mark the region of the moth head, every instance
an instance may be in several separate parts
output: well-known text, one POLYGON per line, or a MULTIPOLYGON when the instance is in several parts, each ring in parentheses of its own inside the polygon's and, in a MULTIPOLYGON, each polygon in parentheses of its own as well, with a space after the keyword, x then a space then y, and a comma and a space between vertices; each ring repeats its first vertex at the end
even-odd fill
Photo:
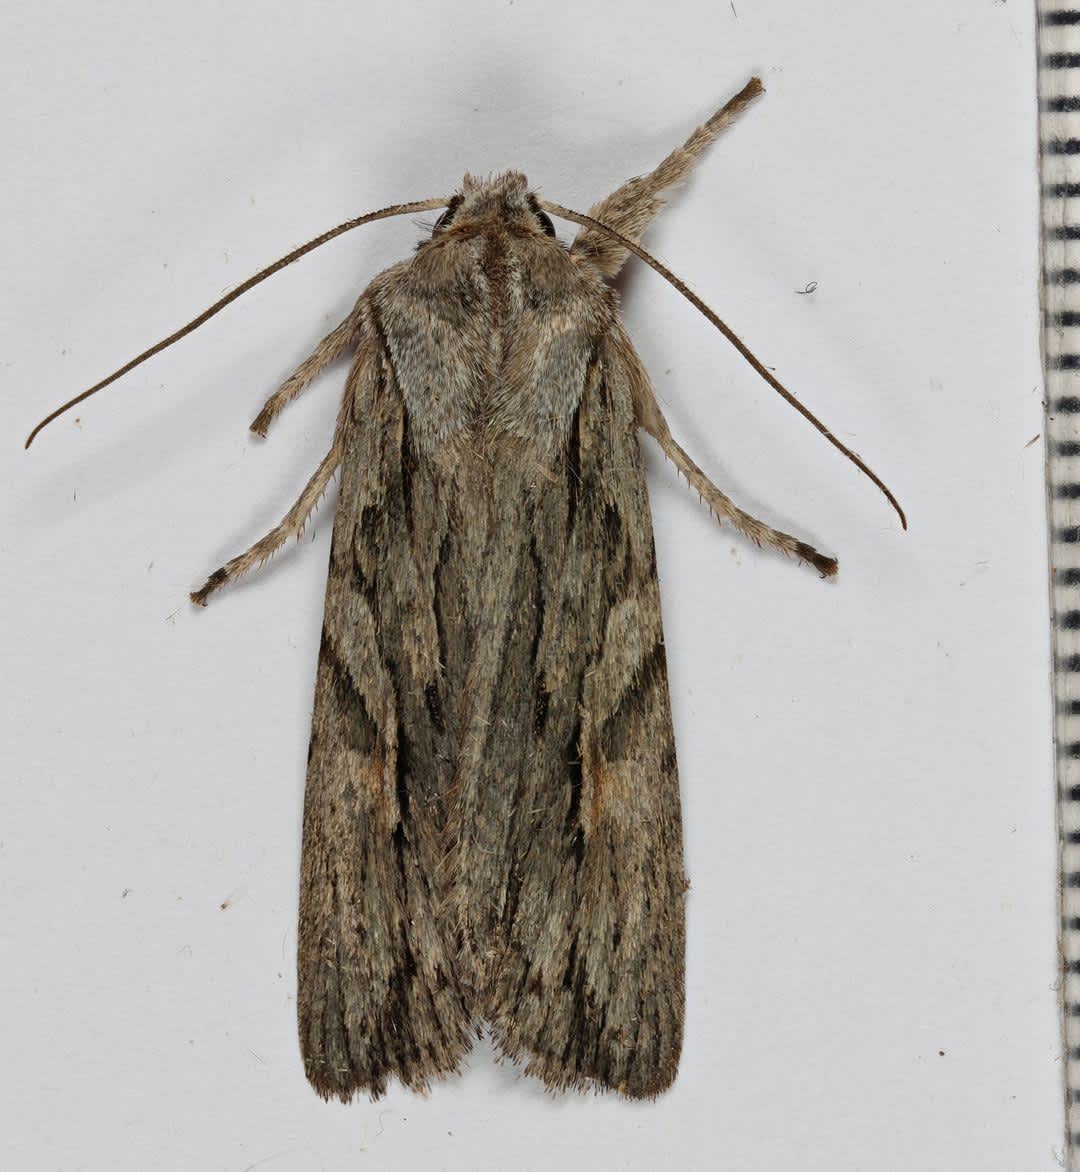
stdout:
POLYGON ((466 172, 460 190, 453 195, 444 211, 434 225, 432 236, 433 240, 445 235, 452 229, 455 235, 466 235, 482 231, 499 225, 522 229, 555 238, 555 228, 549 216, 542 210, 535 194, 529 190, 527 178, 520 172, 511 171, 485 179, 479 179, 466 172))

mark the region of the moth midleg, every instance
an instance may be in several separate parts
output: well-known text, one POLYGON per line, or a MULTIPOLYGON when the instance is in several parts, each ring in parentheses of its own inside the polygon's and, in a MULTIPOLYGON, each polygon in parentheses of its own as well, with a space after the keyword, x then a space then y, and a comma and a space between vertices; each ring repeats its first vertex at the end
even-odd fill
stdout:
POLYGON ((291 537, 299 537, 334 474, 341 459, 343 446, 339 437, 335 437, 333 445, 295 502, 278 525, 243 553, 235 557, 211 574, 201 588, 190 595, 192 602, 205 607, 209 595, 225 584, 238 578, 249 570, 265 561, 291 537))
POLYGON ((614 355, 621 364, 629 383, 637 425, 655 439, 665 454, 687 478, 719 522, 727 521, 738 531, 759 545, 774 549, 812 564, 825 577, 835 576, 838 566, 837 560, 822 554, 809 544, 768 525, 741 509, 717 487, 674 439, 657 401, 647 374, 625 333, 620 329, 615 336, 614 355))
POLYGON ((359 315, 357 306, 340 324, 320 341, 312 352, 267 400, 250 427, 250 431, 265 437, 269 425, 285 406, 300 394, 324 368, 340 356, 348 347, 356 333, 359 315))
POLYGON ((657 408, 655 415, 642 425, 656 440, 664 452, 684 475, 716 518, 721 522, 726 520, 739 532, 760 546, 768 547, 810 563, 825 577, 835 576, 838 566, 837 560, 822 554, 809 544, 766 524, 740 508, 714 484, 672 436, 665 420, 657 408))

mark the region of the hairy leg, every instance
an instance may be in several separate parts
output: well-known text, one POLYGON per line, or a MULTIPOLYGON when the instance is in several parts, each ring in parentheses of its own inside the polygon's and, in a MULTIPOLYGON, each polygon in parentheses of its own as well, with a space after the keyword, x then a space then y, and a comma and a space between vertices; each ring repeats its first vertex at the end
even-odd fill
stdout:
POLYGON ((666 423, 660 415, 664 427, 651 432, 664 452, 687 478, 689 482, 719 521, 727 521, 736 529, 758 545, 774 549, 812 564, 825 577, 832 577, 837 573, 838 563, 836 559, 825 556, 807 543, 769 526, 738 507, 729 497, 716 487, 671 435, 666 423))
POLYGON ((674 439, 657 401, 647 374, 625 332, 620 328, 612 337, 611 358, 620 365, 628 383, 638 426, 653 437, 667 456, 686 477, 719 521, 727 521, 736 529, 760 546, 765 546, 810 563, 825 577, 835 576, 838 566, 836 559, 825 556, 807 543, 769 526, 738 507, 706 475, 674 439))
MULTIPOLYGON (((664 205, 663 192, 687 176, 705 150, 763 90, 760 80, 754 77, 740 92, 690 135, 684 144, 673 151, 651 172, 630 180, 593 206, 589 215, 637 243, 646 227, 664 205)), ((573 241, 572 256, 589 261, 608 277, 615 276, 627 258, 627 250, 617 241, 586 225, 573 241)))
POLYGON ((250 430, 264 437, 270 424, 287 404, 297 397, 325 367, 340 356, 354 339, 358 328, 359 312, 357 306, 343 322, 321 340, 313 351, 266 402, 256 418, 250 425, 250 430))
POLYGON ((190 595, 192 602, 205 607, 209 595, 225 584, 236 579, 252 568, 266 561, 291 537, 299 537, 308 519, 328 486, 341 459, 341 444, 336 437, 335 442, 298 498, 278 526, 244 552, 231 560, 211 574, 201 588, 190 595))

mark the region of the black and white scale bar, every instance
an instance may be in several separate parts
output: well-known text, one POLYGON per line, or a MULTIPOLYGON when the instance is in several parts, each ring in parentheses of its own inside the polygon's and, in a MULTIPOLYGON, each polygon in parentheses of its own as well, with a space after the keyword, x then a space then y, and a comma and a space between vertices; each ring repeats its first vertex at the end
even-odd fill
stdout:
POLYGON ((1080 0, 1039 0, 1039 87, 1043 341, 1046 413, 1045 442, 1050 553, 1055 711, 1054 726, 1060 860, 1061 1008, 1064 1065, 1065 1139, 1069 1172, 1080 1172, 1080 0))

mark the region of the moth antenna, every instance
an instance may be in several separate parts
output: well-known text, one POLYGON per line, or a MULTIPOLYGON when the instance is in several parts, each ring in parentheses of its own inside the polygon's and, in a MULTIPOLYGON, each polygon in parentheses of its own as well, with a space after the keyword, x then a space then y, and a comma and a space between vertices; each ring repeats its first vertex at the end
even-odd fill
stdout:
POLYGON ((542 209, 550 214, 608 234, 658 273, 673 286, 718 329, 761 377, 807 420, 837 449, 879 488, 899 516, 903 529, 908 529, 905 513, 892 492, 864 461, 841 441, 764 366, 726 323, 676 275, 638 244, 616 230, 588 215, 562 206, 541 197, 538 201, 542 209))
POLYGON ((132 359, 110 375, 77 395, 50 413, 35 426, 25 441, 24 448, 28 448, 41 430, 61 415, 195 330, 253 287, 327 242, 357 227, 381 219, 433 210, 447 206, 448 198, 434 198, 390 206, 349 220, 325 232, 287 254, 236 287, 187 324, 132 359))

